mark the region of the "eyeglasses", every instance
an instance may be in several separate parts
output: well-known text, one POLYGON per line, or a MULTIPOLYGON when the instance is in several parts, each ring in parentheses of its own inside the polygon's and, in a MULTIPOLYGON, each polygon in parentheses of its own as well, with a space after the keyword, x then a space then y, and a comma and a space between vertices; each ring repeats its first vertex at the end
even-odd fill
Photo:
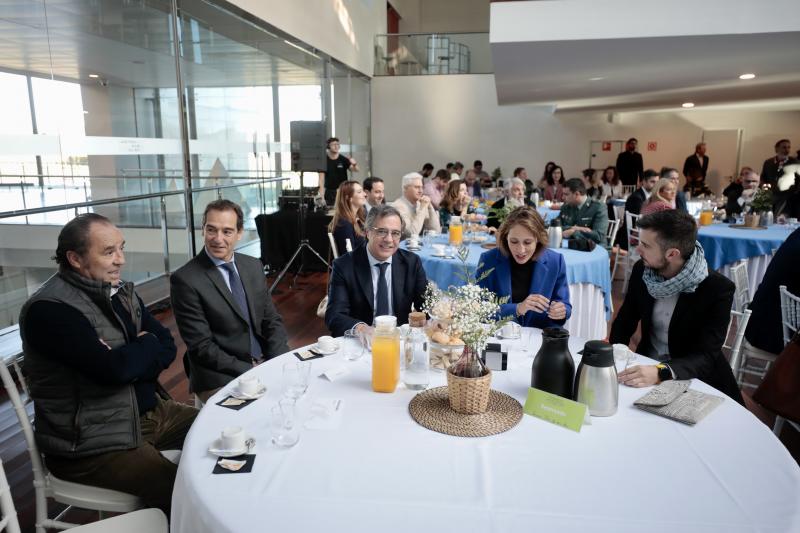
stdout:
POLYGON ((389 230, 385 228, 373 228, 372 229, 379 238, 384 238, 390 235, 395 240, 399 240, 402 234, 400 230, 389 230))

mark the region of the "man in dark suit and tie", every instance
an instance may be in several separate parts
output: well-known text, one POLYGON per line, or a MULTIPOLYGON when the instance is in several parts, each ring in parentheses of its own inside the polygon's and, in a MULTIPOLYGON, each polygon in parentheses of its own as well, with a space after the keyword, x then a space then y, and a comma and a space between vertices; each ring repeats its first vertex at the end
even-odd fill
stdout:
POLYGON ((234 247, 243 235, 243 213, 238 205, 228 200, 218 200, 207 204, 203 217, 204 249, 171 276, 171 301, 179 331, 187 347, 184 363, 189 375, 190 389, 203 402, 230 381, 253 367, 255 363, 288 352, 286 332, 266 287, 262 263, 257 259, 246 255, 234 253, 234 247))
POLYGON ((705 179, 707 174, 709 159, 706 155, 706 143, 701 143, 696 144, 695 153, 686 158, 683 168, 683 173, 686 179, 687 188, 694 195, 698 194, 705 189, 705 179))
POLYGON ((609 342, 627 345, 641 321, 641 340, 635 351, 658 361, 657 365, 637 365, 622 371, 617 378, 625 385, 639 387, 654 385, 669 379, 700 379, 739 402, 744 403, 730 367, 721 350, 726 334, 735 287, 733 283, 718 272, 709 269, 701 246, 696 242, 697 226, 691 214, 676 210, 667 210, 644 216, 638 221, 639 235, 638 251, 642 259, 634 265, 628 292, 611 329, 609 342))
POLYGON ((620 179, 624 185, 637 185, 639 181, 643 176, 644 169, 642 155, 636 151, 639 141, 635 138, 630 138, 626 143, 626 150, 618 154, 616 162, 616 168, 619 175, 620 179))
POLYGON ((375 316, 386 315, 396 316, 398 325, 407 323, 412 304, 417 310, 421 309, 427 278, 419 258, 416 254, 400 249, 400 240, 405 228, 399 212, 391 204, 371 208, 366 218, 367 244, 334 260, 329 287, 328 303, 325 319, 326 324, 333 336, 340 336, 349 330, 369 333, 375 316))

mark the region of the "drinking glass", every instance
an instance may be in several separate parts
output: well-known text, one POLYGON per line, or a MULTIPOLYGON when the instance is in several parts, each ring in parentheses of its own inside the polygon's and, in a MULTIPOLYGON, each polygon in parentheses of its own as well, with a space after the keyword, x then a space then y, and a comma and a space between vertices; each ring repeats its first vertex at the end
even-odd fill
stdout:
POLYGON ((434 230, 425 230, 423 234, 423 241, 426 246, 428 246, 432 245, 435 241, 437 234, 438 233, 434 230))
POLYGON ((344 338, 344 358, 349 361, 354 361, 360 359, 364 353, 364 345, 361 332, 353 330, 345 331, 344 338))
POLYGON ((299 441, 299 432, 297 428, 296 413, 296 401, 292 399, 283 399, 270 409, 270 423, 272 431, 272 442, 276 447, 287 448, 294 446, 299 441))
POLYGON ((288 362, 283 365, 283 385, 284 395, 295 400, 304 395, 309 385, 311 363, 307 362, 288 362))

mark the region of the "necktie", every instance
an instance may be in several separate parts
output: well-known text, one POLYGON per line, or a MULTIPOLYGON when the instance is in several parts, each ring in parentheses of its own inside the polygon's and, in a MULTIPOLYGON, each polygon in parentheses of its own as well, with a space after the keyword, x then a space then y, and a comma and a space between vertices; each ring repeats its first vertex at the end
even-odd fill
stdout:
POLYGON ((388 315, 389 313, 389 307, 388 290, 385 273, 389 263, 383 262, 375 265, 380 271, 378 280, 376 301, 375 312, 375 316, 388 315))
POLYGON ((248 321, 250 340, 250 354, 253 359, 257 359, 261 357, 262 353, 261 347, 253 332, 254 328, 250 316, 247 304, 247 299, 242 282, 232 262, 221 265, 228 271, 229 275, 230 286, 233 298, 241 311, 248 321))

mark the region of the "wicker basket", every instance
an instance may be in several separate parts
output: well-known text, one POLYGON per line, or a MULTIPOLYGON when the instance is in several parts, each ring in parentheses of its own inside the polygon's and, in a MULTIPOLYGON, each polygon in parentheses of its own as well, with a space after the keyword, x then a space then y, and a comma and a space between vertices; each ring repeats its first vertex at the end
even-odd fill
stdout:
POLYGON ((490 394, 491 379, 492 375, 490 370, 486 375, 476 378, 468 378, 458 377, 447 371, 448 394, 449 402, 452 409, 459 413, 466 414, 481 414, 486 412, 490 394))

